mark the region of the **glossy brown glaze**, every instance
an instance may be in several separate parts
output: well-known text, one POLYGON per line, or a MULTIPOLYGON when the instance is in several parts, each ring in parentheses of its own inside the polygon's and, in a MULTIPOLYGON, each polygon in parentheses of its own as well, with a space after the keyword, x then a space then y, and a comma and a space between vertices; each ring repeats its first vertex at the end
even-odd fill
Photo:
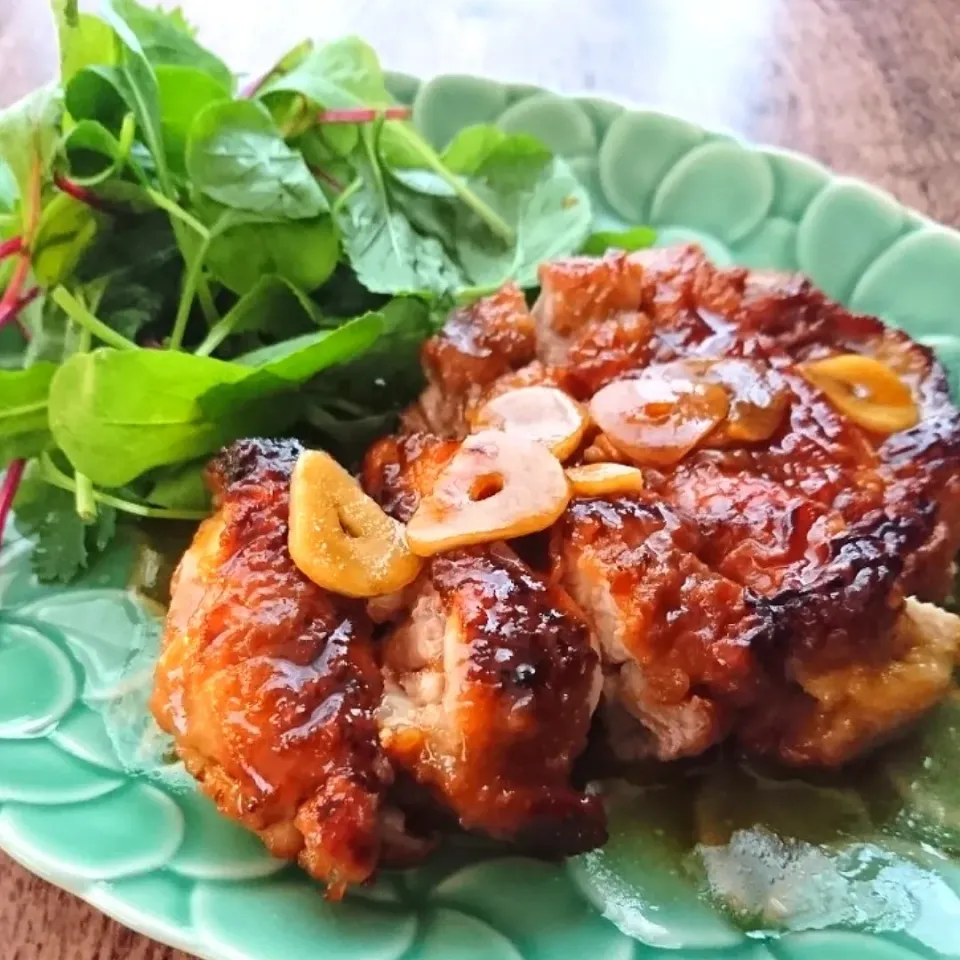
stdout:
POLYGON ((327 885, 329 897, 340 898, 347 885, 369 878, 381 854, 380 811, 382 793, 391 781, 391 770, 380 748, 374 718, 382 687, 370 637, 370 626, 362 608, 317 587, 296 569, 286 549, 289 477, 300 448, 295 442, 240 441, 215 460, 208 473, 218 511, 202 525, 176 573, 151 706, 161 727, 174 736, 180 756, 222 813, 257 831, 273 855, 294 860, 327 885))
POLYGON ((694 246, 553 262, 541 270, 542 295, 535 306, 537 361, 501 376, 471 400, 468 409, 518 384, 549 381, 589 405, 595 424, 574 462, 614 459, 644 467, 648 495, 672 508, 659 526, 598 507, 572 506, 553 539, 557 571, 592 621, 604 647, 608 714, 612 703, 639 719, 649 750, 664 758, 696 753, 734 729, 746 747, 801 763, 839 764, 917 714, 946 690, 950 673, 939 663, 914 689, 901 661, 926 635, 902 628, 906 596, 943 601, 951 585, 953 558, 960 545, 960 414, 950 401, 943 370, 929 351, 874 318, 851 314, 799 277, 717 268, 694 246), (802 363, 844 353, 860 353, 884 362, 906 383, 922 418, 916 427, 888 437, 869 432, 843 412, 804 375, 802 363), (885 711, 883 722, 869 723, 822 699, 817 677, 856 666, 872 670, 870 686, 886 671, 905 682, 899 697, 892 681, 885 688, 889 702, 901 702, 903 712, 885 711), (721 390, 725 401, 700 410, 696 391, 721 390), (663 553, 667 529, 692 531, 663 553), (656 547, 664 556, 655 563, 647 553, 656 547), (721 663, 734 673, 712 673, 721 663))
POLYGON ((592 622, 603 646, 607 716, 615 729, 617 710, 627 709, 641 724, 632 737, 621 738, 611 729, 612 749, 626 759, 649 752, 663 760, 699 754, 729 733, 738 708, 755 700, 763 678, 756 652, 770 649, 774 633, 772 621, 753 609, 751 598, 740 585, 714 572, 696 556, 706 542, 697 527, 665 506, 659 497, 643 492, 626 498, 575 500, 554 531, 552 550, 557 572, 592 622))
MULTIPOLYGON (((445 553, 429 560, 423 576, 389 613, 396 620, 383 645, 385 695, 380 714, 383 741, 392 763, 409 773, 455 815, 463 827, 517 842, 524 848, 548 856, 567 855, 597 847, 606 838, 602 805, 569 785, 573 763, 585 747, 600 684, 599 659, 587 621, 563 588, 533 570, 503 543, 445 553)), ((456 443, 419 434, 379 441, 367 456, 363 473, 365 489, 396 517, 407 519, 457 447, 456 443)))
MULTIPOLYGON (((960 225, 960 192, 955 159, 960 151, 960 59, 955 55, 960 12, 956 0, 771 0, 751 5, 752 15, 732 15, 725 5, 714 4, 692 17, 690 4, 645 0, 600 0, 592 4, 563 0, 546 3, 518 3, 514 0, 449 0, 429 18, 422 18, 423 0, 355 0, 325 8, 322 31, 329 36, 355 33, 369 40, 389 67, 421 76, 447 72, 484 74, 547 87, 644 103, 755 140, 804 151, 840 172, 860 176, 894 193, 900 200, 947 224, 960 225)), ((187 960, 187 954, 151 943, 0 856, 0 930, 12 958, 24 960, 187 960)), ((316 32, 317 5, 311 0, 282 0, 282 5, 236 0, 227 23, 216 0, 179 0, 188 18, 200 25, 200 37, 235 69, 253 77, 310 32, 316 32)), ((3 23, 3 97, 8 103, 25 90, 24 78, 35 84, 53 75, 55 36, 49 35, 46 73, 35 45, 18 40, 13 25, 44 5, 12 4, 13 21, 3 23)), ((81 9, 94 9, 96 0, 81 0, 81 9)))
POLYGON ((445 441, 428 433, 414 433, 381 438, 372 445, 364 459, 361 476, 362 484, 367 493, 377 501, 387 514, 405 523, 413 516, 423 492, 431 489, 441 472, 459 448, 459 442, 453 440, 445 441))
POLYGON ((419 401, 404 413, 404 422, 408 429, 425 430, 442 435, 455 436, 462 432, 466 406, 499 377, 523 366, 533 359, 535 346, 534 323, 522 291, 509 283, 494 294, 451 312, 440 332, 426 343, 422 352, 422 362, 429 384, 419 401))

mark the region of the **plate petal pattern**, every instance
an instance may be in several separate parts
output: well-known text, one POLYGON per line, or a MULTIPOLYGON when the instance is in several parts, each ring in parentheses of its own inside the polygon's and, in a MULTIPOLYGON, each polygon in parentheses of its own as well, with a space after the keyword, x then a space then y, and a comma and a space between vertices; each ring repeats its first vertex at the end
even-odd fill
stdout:
MULTIPOLYGON (((110 735, 116 706, 140 703, 150 674, 129 659, 156 627, 152 614, 124 589, 132 552, 121 544, 71 589, 42 587, 30 574, 27 542, 11 530, 0 552, 0 846, 23 863, 136 929, 212 960, 297 960, 322 956, 335 960, 532 960, 588 956, 603 960, 643 960, 680 955, 653 945, 684 947, 683 956, 735 960, 841 958, 908 960, 921 954, 904 938, 837 931, 804 932, 759 944, 693 902, 658 914, 657 934, 633 929, 647 944, 629 938, 600 914, 616 914, 601 857, 580 859, 568 869, 515 858, 454 858, 386 879, 333 907, 302 874, 267 857, 255 842, 215 816, 209 805, 173 778, 153 779, 123 771, 132 746, 110 735)), ((855 308, 903 326, 938 351, 960 390, 960 235, 930 222, 862 183, 836 177, 812 160, 782 150, 755 147, 651 109, 632 109, 595 98, 564 98, 536 88, 462 76, 428 80, 392 74, 387 81, 397 99, 413 105, 415 120, 439 148, 466 124, 493 123, 538 135, 565 157, 593 196, 598 223, 607 230, 647 221, 658 227, 660 244, 696 240, 719 262, 804 272, 855 308)), ((949 956, 957 928, 921 940, 949 956)))

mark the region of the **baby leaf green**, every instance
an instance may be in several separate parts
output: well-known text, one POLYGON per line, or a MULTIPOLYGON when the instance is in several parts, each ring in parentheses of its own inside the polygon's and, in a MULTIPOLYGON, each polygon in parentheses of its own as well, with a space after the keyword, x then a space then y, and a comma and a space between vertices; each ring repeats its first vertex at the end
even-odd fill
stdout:
POLYGON ((301 154, 286 144, 269 113, 263 106, 251 101, 226 101, 210 104, 195 118, 186 147, 186 168, 194 188, 223 205, 263 216, 295 220, 314 218, 330 209, 327 201, 301 154))
POLYGON ((362 283, 371 291, 395 294, 426 292, 436 294, 446 294, 462 285, 462 274, 437 237, 424 235, 416 230, 405 212, 396 203, 377 160, 371 151, 369 163, 362 168, 361 179, 355 184, 349 197, 340 210, 339 221, 350 263, 362 283))
POLYGON ((0 370, 0 468, 15 459, 35 456, 50 444, 50 436, 47 424, 47 411, 50 383, 56 368, 53 363, 38 363, 27 369, 21 370, 0 370))
MULTIPOLYGON (((340 236, 332 217, 325 215, 306 220, 265 220, 252 214, 248 218, 240 217, 235 224, 217 235, 210 244, 206 260, 207 267, 220 282, 237 294, 247 293, 265 276, 279 276, 301 290, 313 291, 328 279, 336 267, 340 251, 340 236)), ((204 222, 213 223, 224 208, 211 203, 203 206, 204 222)))
POLYGON ((15 179, 22 197, 27 193, 31 170, 37 163, 43 171, 48 168, 54 154, 58 137, 61 108, 61 95, 56 87, 46 86, 36 90, 0 112, 0 155, 15 179))
POLYGON ((457 229, 457 247, 461 261, 472 283, 481 287, 495 286, 512 279, 523 287, 535 287, 537 267, 541 262, 579 250, 589 232, 592 218, 589 195, 565 163, 557 158, 544 172, 531 189, 494 190, 488 187, 477 189, 516 231, 516 242, 511 248, 504 245, 470 214, 462 218, 457 229))
POLYGON ((229 92, 233 90, 234 78, 232 72, 218 57, 196 42, 181 17, 158 8, 150 9, 131 0, 112 0, 113 9, 120 15, 139 42, 146 58, 154 67, 167 66, 192 67, 202 72, 229 92))
POLYGON ((488 183, 508 188, 532 184, 551 162, 552 155, 549 149, 535 137, 522 133, 509 134, 492 125, 475 125, 462 129, 443 152, 442 159, 453 173, 484 180, 488 183))
POLYGON ((160 470, 153 481, 145 498, 152 504, 177 510, 202 510, 209 509, 210 495, 204 480, 206 461, 201 460, 160 470))
POLYGON ((278 275, 265 275, 246 293, 240 298, 211 330, 194 353, 210 356, 228 337, 243 333, 260 333, 283 339, 314 331, 323 321, 318 308, 302 291, 278 275))
POLYGON ((83 13, 78 16, 75 24, 62 23, 60 33, 61 55, 61 83, 66 84, 81 70, 94 64, 109 65, 116 61, 116 50, 114 34, 111 28, 101 19, 91 14, 83 13))
POLYGON ((118 351, 106 348, 72 356, 57 370, 50 388, 50 427, 56 441, 78 471, 88 476, 94 484, 112 488, 126 484, 153 467, 195 458, 207 454, 243 431, 244 411, 236 410, 233 419, 217 420, 205 415, 198 402, 205 392, 220 384, 240 382, 250 373, 233 364, 174 351, 140 350, 118 351))
POLYGON ((50 386, 49 421, 54 439, 76 469, 100 487, 124 486, 152 468, 198 458, 241 436, 274 433, 289 425, 299 412, 296 402, 274 400, 277 394, 288 392, 329 365, 347 360, 376 340, 383 320, 372 314, 332 331, 322 331, 303 340, 284 342, 282 354, 249 358, 246 364, 227 362, 177 351, 100 349, 75 355, 57 369, 50 386))
POLYGON ((116 136, 97 120, 81 119, 72 128, 64 140, 64 148, 70 165, 71 177, 75 182, 85 185, 93 185, 98 184, 114 176, 123 160, 121 146, 116 136))
POLYGON ((170 186, 161 128, 159 92, 155 74, 135 31, 127 21, 127 17, 136 18, 138 6, 125 0, 107 0, 103 9, 103 19, 113 28, 118 44, 117 63, 111 74, 118 92, 135 116, 140 135, 150 152, 156 165, 158 178, 162 187, 168 191, 170 186))
POLYGON ((65 105, 73 120, 95 122, 115 137, 119 134, 124 117, 130 109, 123 93, 124 82, 117 67, 109 64, 91 64, 77 71, 65 88, 65 105))
POLYGON ((161 115, 161 127, 169 163, 174 172, 181 174, 185 172, 185 153, 189 132, 196 117, 204 108, 213 103, 230 99, 230 89, 214 76, 194 67, 166 64, 155 67, 160 97, 161 115))
POLYGON ((391 99, 387 91, 381 66, 375 51, 364 41, 356 37, 347 37, 312 49, 290 72, 270 80, 260 92, 263 97, 282 92, 300 94, 320 107, 329 108, 374 107, 390 105, 391 99))
POLYGON ((622 231, 602 231, 591 234, 584 243, 581 252, 591 256, 598 256, 610 249, 617 249, 629 252, 651 247, 656 241, 656 231, 649 227, 643 226, 638 226, 622 231))
POLYGON ((95 239, 98 228, 98 216, 89 206, 65 194, 59 194, 52 199, 43 210, 33 246, 33 268, 35 276, 46 287, 56 286, 74 272, 81 258, 95 239))
POLYGON ((372 312, 344 324, 333 330, 324 330, 285 340, 238 357, 236 363, 290 383, 302 383, 328 367, 351 360, 368 349, 377 341, 384 329, 384 318, 380 312, 372 312))

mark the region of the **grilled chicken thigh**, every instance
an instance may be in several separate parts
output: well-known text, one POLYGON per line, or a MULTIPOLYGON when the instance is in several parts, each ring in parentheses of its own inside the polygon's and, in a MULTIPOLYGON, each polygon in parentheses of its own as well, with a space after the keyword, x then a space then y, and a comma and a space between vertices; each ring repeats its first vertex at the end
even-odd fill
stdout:
MULTIPOLYGON (((599 845, 606 837, 600 798, 585 795, 569 784, 573 762, 584 749, 601 682, 598 653, 588 623, 564 590, 527 566, 505 543, 493 544, 444 552, 428 561, 424 574, 396 603, 374 605, 396 620, 383 644, 384 697, 378 715, 384 749, 397 768, 408 772, 455 814, 463 828, 518 842, 522 847, 548 856, 570 855, 599 845)), ((457 444, 424 435, 382 440, 368 453, 363 476, 365 488, 397 519, 408 520, 423 492, 429 491, 457 444)))
POLYGON ((612 727, 621 709, 639 720, 640 729, 618 728, 627 735, 612 743, 613 750, 625 760, 649 754, 665 760, 695 755, 721 740, 731 729, 737 707, 755 699, 761 679, 756 649, 771 643, 772 625, 753 610, 741 587, 710 570, 693 552, 702 540, 697 530, 654 497, 642 493, 614 499, 576 499, 554 531, 553 549, 558 572, 597 630, 605 660, 605 707, 612 727))
MULTIPOLYGON (((797 765, 842 765, 910 723, 951 690, 960 647, 960 618, 936 607, 950 592, 960 537, 960 413, 950 400, 945 373, 928 350, 873 318, 853 315, 800 278, 714 267, 695 246, 556 262, 542 267, 540 298, 532 311, 513 285, 454 312, 422 351, 429 386, 402 418, 400 434, 379 440, 366 454, 361 479, 364 489, 393 519, 407 524, 426 500, 428 522, 406 530, 410 569, 403 590, 363 602, 334 595, 304 577, 288 552, 289 480, 301 448, 294 442, 242 441, 218 456, 208 471, 217 511, 200 529, 176 572, 152 707, 188 767, 223 812, 256 831, 275 855, 298 860, 336 896, 371 876, 378 862, 405 863, 426 851, 427 841, 406 829, 403 809, 443 811, 464 827, 553 857, 592 849, 606 839, 603 807, 573 779, 593 721, 621 759, 691 757, 728 738, 748 751, 797 765), (445 510, 493 508, 481 501, 497 497, 527 523, 444 529, 445 510), (536 461, 545 473, 548 502, 522 516, 537 491, 536 461), (462 475, 473 484, 450 501, 435 494, 462 475), (479 457, 476 476, 453 469, 468 447, 479 457), (600 464, 611 486, 589 486, 590 470, 561 471, 600 464), (490 460, 498 444, 513 460, 490 460)), ((340 518, 343 539, 363 535, 340 518)))
MULTIPOLYGON (((525 347, 486 365, 487 376, 453 390, 459 416, 445 425, 448 434, 473 430, 477 409, 502 392, 535 383, 559 387, 586 404, 603 389, 632 378, 657 386, 685 370, 689 382, 720 382, 730 397, 724 425, 694 435, 693 449, 673 461, 642 463, 648 494, 574 501, 552 533, 553 575, 566 585, 599 636, 605 676, 603 711, 622 755, 642 750, 662 758, 693 755, 732 732, 749 750, 773 754, 791 763, 840 764, 919 715, 947 691, 960 634, 960 621, 908 599, 943 601, 953 582, 952 560, 960 546, 960 414, 950 402, 944 374, 929 351, 872 318, 853 315, 799 278, 714 267, 695 246, 556 262, 541 268, 542 293, 532 312, 536 359, 521 367, 530 325, 516 302, 525 347), (885 436, 863 428, 804 374, 803 364, 843 353, 878 359, 908 386, 920 413, 918 424, 885 436), (881 687, 886 703, 882 711, 867 704, 881 687), (847 696, 839 697, 837 677, 848 678, 847 696)), ((433 384, 465 366, 463 324, 488 329, 483 303, 471 307, 424 349, 433 384)), ((631 461, 631 455, 595 424, 573 462, 631 461)))
POLYGON ((174 737, 180 757, 221 811, 258 833, 274 856, 298 860, 305 869, 328 885, 328 896, 339 899, 348 884, 363 882, 371 875, 382 854, 384 826, 396 823, 396 814, 385 817, 382 798, 393 776, 380 744, 375 719, 383 688, 363 607, 316 587, 295 567, 286 547, 290 473, 301 447, 293 442, 241 441, 221 454, 208 470, 217 512, 204 522, 176 571, 152 704, 158 723, 174 737))

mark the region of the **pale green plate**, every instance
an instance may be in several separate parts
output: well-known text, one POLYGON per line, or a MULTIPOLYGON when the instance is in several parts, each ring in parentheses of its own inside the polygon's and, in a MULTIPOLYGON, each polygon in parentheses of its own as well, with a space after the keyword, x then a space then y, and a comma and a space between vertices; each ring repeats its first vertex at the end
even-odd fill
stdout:
MULTIPOLYGON (((865 881, 898 895, 896 915, 843 917, 850 929, 793 933, 768 942, 746 937, 694 893, 681 875, 667 872, 639 921, 631 903, 619 902, 602 856, 565 867, 450 853, 409 874, 389 876, 337 906, 326 904, 302 874, 268 858, 253 839, 219 818, 191 789, 126 773, 105 725, 130 735, 121 748, 128 757, 139 744, 150 663, 129 665, 130 650, 150 649, 157 622, 124 590, 131 550, 119 546, 71 589, 40 588, 29 574, 28 544, 12 533, 3 547, 0 602, 0 846, 31 869, 151 937, 214 960, 535 960, 569 958, 612 960, 672 955, 648 944, 681 948, 671 956, 786 960, 960 956, 960 871, 945 863, 938 877, 919 868, 886 874, 879 868, 865 881), (927 885, 915 898, 909 884, 927 885), (627 936, 598 907, 636 937, 627 936)), ((838 177, 810 160, 782 151, 758 148, 658 113, 467 77, 441 77, 424 84, 398 75, 391 81, 398 100, 414 103, 416 120, 439 146, 466 124, 489 122, 535 134, 568 159, 593 192, 599 227, 653 223, 663 244, 697 239, 717 262, 804 271, 833 297, 902 326, 936 349, 960 385, 960 235, 930 222, 863 183, 838 177)))

